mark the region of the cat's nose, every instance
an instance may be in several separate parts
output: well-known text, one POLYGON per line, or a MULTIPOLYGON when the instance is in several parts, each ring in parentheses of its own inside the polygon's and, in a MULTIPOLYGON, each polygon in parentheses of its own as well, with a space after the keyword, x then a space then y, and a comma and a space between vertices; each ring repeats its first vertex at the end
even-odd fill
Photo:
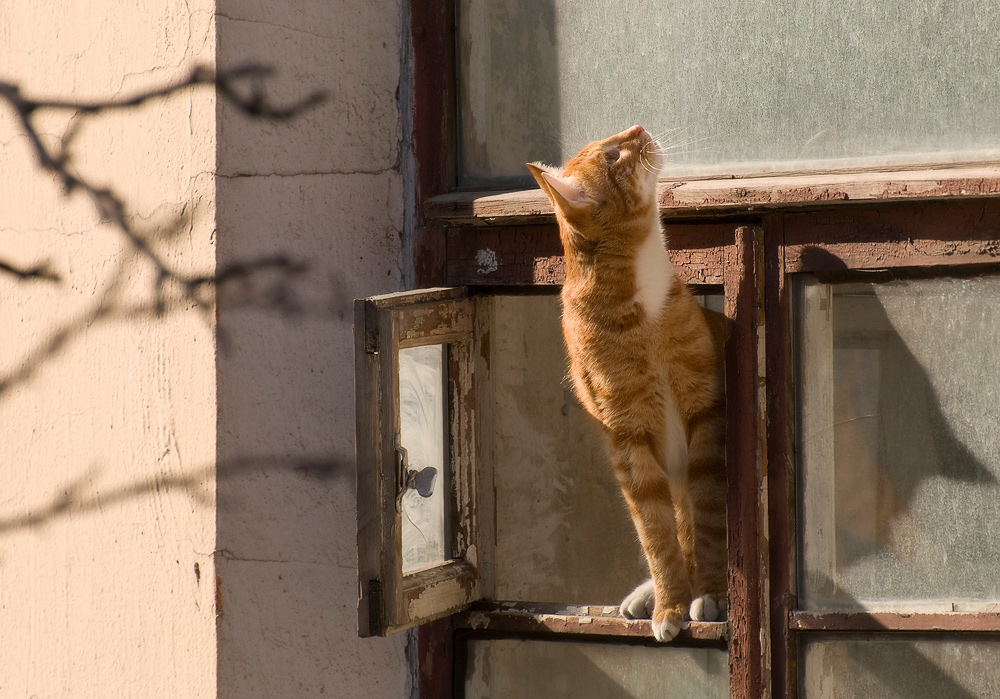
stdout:
POLYGON ((644 131, 643 127, 639 125, 635 125, 627 131, 628 136, 633 137, 638 135, 644 131))

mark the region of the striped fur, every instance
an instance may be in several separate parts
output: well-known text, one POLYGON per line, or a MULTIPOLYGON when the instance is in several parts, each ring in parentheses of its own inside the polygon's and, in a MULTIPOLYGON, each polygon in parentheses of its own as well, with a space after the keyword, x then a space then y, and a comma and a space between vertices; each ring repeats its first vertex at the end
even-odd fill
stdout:
POLYGON ((568 271, 562 293, 564 335, 570 361, 570 376, 578 399, 601 425, 615 471, 647 559, 651 577, 622 602, 623 615, 652 617, 655 638, 664 642, 673 639, 685 617, 712 620, 726 608, 725 441, 722 347, 725 331, 724 317, 700 308, 687 288, 675 275, 666 254, 655 194, 655 183, 660 163, 658 144, 639 126, 587 146, 561 169, 535 164, 527 166, 555 206, 568 271))

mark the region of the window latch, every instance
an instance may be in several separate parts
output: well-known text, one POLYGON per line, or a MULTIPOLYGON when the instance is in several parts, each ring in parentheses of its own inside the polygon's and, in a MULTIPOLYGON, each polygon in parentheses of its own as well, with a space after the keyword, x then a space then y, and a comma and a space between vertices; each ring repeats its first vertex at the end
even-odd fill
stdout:
POLYGON ((397 437, 395 448, 396 458, 397 488, 396 507, 397 511, 401 511, 403 494, 409 490, 416 490, 421 497, 428 498, 433 495, 437 474, 437 469, 433 467, 427 467, 417 470, 410 468, 406 449, 400 445, 397 437))

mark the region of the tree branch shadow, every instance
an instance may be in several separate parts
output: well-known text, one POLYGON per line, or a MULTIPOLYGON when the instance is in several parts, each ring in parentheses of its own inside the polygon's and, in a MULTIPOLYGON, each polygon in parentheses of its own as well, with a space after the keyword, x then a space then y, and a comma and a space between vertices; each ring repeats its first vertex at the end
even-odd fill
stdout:
MULTIPOLYGON (((131 318, 141 314, 159 318, 178 310, 196 310, 216 333, 221 350, 228 346, 224 330, 213 323, 218 294, 225 293, 228 307, 253 307, 291 316, 314 310, 329 312, 331 308, 309 309, 297 298, 293 283, 306 272, 308 264, 283 254, 268 255, 231 263, 208 274, 187 273, 158 252, 156 240, 169 241, 191 225, 195 214, 186 209, 171 220, 144 229, 137 225, 122 194, 79 173, 72 148, 86 120, 109 112, 122 111, 170 98, 193 89, 210 88, 248 117, 278 122, 289 122, 326 100, 326 94, 317 90, 287 105, 275 104, 268 95, 267 80, 275 75, 272 67, 249 63, 218 73, 204 66, 194 66, 185 77, 120 99, 85 101, 27 98, 18 84, 0 81, 0 102, 11 107, 28 141, 38 167, 56 176, 66 197, 81 191, 89 197, 99 219, 113 228, 134 252, 132 270, 143 264, 150 265, 154 276, 147 298, 136 301, 119 292, 127 271, 124 263, 110 276, 99 301, 58 326, 23 355, 12 370, 0 377, 0 398, 32 378, 46 362, 67 346, 80 332, 98 322, 118 318, 131 318), (66 131, 49 146, 36 123, 41 113, 72 112, 66 131)), ((26 266, 0 259, 0 276, 11 276, 19 283, 29 282, 61 285, 64 281, 47 263, 26 266)))
POLYGON ((56 490, 47 502, 23 511, 0 516, 0 536, 23 530, 40 528, 72 515, 84 514, 156 493, 166 493, 180 490, 198 504, 209 506, 214 502, 206 486, 214 479, 229 479, 262 469, 292 472, 303 478, 323 481, 353 472, 353 462, 330 457, 299 457, 284 455, 258 455, 238 457, 180 474, 161 473, 135 482, 94 493, 86 493, 86 484, 101 472, 96 464, 56 490))

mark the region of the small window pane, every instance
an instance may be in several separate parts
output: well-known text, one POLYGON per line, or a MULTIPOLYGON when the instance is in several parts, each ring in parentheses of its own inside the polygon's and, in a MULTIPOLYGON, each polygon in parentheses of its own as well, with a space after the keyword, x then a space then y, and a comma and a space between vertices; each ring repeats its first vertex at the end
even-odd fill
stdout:
POLYGON ((724 698, 729 696, 728 654, 723 650, 711 648, 654 647, 575 642, 559 642, 505 639, 469 642, 464 695, 468 699, 521 699, 529 697, 572 697, 576 699, 630 699, 676 697, 691 699, 724 698))
POLYGON ((812 610, 980 610, 1000 598, 1000 531, 1000 439, 996 439, 1000 409, 1000 357, 995 350, 1000 331, 1000 277, 940 279, 878 284, 823 284, 806 280, 799 287, 799 431, 802 497, 800 606, 812 610))
POLYGON ((400 445, 405 452, 409 473, 413 474, 414 482, 401 496, 403 573, 407 574, 445 562, 450 558, 446 521, 447 490, 445 453, 446 437, 446 392, 445 347, 440 345, 399 349, 399 383, 400 445))
POLYGON ((1000 643, 980 641, 936 640, 891 640, 883 637, 877 640, 840 640, 808 643, 805 648, 803 677, 804 699, 855 699, 859 697, 877 697, 884 699, 990 699, 1000 696, 1000 643))
POLYGON ((571 0, 459 0, 460 183, 467 185, 513 181, 529 182, 523 163, 538 160, 559 164, 586 143, 640 123, 672 147, 665 170, 667 176, 738 173, 862 165, 871 166, 995 158, 1000 144, 1000 80, 1000 15, 993 0, 919 0, 902 4, 863 0, 815 0, 797 3, 748 0, 620 0, 614 3, 582 3, 571 0))

